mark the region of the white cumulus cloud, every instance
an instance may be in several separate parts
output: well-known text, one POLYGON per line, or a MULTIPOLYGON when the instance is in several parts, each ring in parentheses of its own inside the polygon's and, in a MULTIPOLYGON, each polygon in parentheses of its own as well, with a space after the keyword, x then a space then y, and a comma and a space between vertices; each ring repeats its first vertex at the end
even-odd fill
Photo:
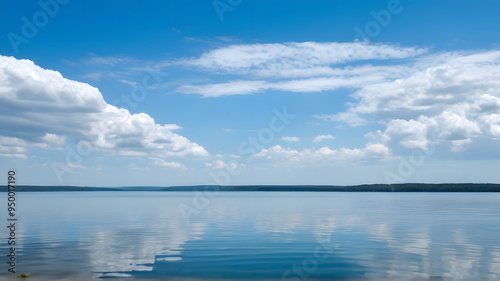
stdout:
POLYGON ((451 151, 457 152, 462 150, 477 139, 490 140, 498 137, 498 128, 500 121, 496 116, 500 109, 500 50, 474 53, 459 53, 436 55, 433 60, 429 59, 424 60, 415 66, 413 72, 399 79, 367 85, 362 88, 352 96, 357 100, 346 112, 367 116, 386 125, 386 129, 383 133, 385 139, 397 140, 403 147, 427 149, 431 141, 437 143, 448 143, 451 151))
POLYGON ((329 134, 327 135, 322 135, 316 136, 313 140, 314 143, 321 142, 321 141, 330 139, 332 140, 336 138, 329 134))
POLYGON ((153 160, 153 164, 157 166, 173 168, 182 169, 180 170, 184 170, 188 169, 183 165, 174 161, 170 161, 170 162, 163 159, 151 157, 151 160, 153 160))
POLYGON ((390 150, 385 145, 368 143, 364 148, 358 149, 360 148, 351 149, 345 148, 335 149, 331 149, 327 147, 323 147, 316 150, 310 149, 305 149, 301 151, 295 150, 288 148, 284 148, 279 145, 273 146, 267 149, 263 149, 255 155, 256 158, 277 163, 283 163, 300 166, 307 165, 327 165, 348 164, 361 163, 373 159, 384 160, 390 158, 390 150))
POLYGON ((173 124, 157 124, 153 118, 145 113, 131 114, 128 110, 116 107, 106 103, 98 89, 87 84, 66 79, 58 72, 41 68, 28 60, 18 60, 12 57, 0 56, 0 152, 2 156, 24 157, 27 150, 31 147, 54 148, 59 149, 66 144, 66 137, 71 137, 79 140, 83 147, 111 154, 124 155, 153 155, 157 157, 182 156, 207 156, 208 152, 203 147, 172 131, 181 127, 173 124))

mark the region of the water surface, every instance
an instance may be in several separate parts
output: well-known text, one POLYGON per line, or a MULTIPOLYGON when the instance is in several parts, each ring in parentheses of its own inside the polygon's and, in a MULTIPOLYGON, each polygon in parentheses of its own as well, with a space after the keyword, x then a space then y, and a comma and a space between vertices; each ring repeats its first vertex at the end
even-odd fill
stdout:
MULTIPOLYGON (((500 278, 500 197, 495 193, 386 193, 342 192, 336 193, 316 192, 222 192, 208 199, 199 193, 185 192, 18 192, 18 272, 31 272, 31 280, 162 280, 428 280, 495 280, 500 278)), ((0 278, 12 278, 5 265, 0 278)), ((4 239, 0 249, 7 254, 7 244, 4 239)), ((3 193, 1 199, 6 204, 7 197, 3 193)), ((7 218, 6 210, 2 215, 5 223, 7 218)))

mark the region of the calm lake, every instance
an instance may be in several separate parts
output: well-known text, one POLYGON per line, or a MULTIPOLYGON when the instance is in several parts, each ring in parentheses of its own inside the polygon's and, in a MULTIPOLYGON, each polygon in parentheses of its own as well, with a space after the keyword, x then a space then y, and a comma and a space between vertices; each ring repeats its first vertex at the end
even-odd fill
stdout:
MULTIPOLYGON (((31 273, 31 280, 88 280, 106 278, 113 280, 402 280, 500 280, 500 196, 495 193, 457 193, 273 192, 221 192, 208 199, 201 193, 185 192, 17 192, 18 212, 16 251, 17 258, 16 273, 31 273)), ((8 266, 3 262, 0 280, 11 280, 15 275, 7 272, 8 266)), ((6 208, 0 213, 7 226, 7 196, 3 193, 0 198, 6 208)), ((4 262, 8 253, 7 240, 2 238, 1 249, 4 262)), ((3 226, 2 237, 8 236, 3 226)))

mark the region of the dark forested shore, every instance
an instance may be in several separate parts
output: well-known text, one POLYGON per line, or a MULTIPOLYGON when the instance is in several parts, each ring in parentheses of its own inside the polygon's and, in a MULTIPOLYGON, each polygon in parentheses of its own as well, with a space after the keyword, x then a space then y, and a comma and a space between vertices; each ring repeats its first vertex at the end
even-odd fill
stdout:
MULTIPOLYGON (((325 185, 258 185, 210 186, 171 186, 167 187, 145 186, 113 187, 64 186, 44 186, 22 185, 16 186, 16 192, 32 192, 55 191, 206 191, 204 190, 212 191, 216 190, 223 191, 258 191, 262 192, 269 191, 275 192, 279 191, 288 192, 363 192, 500 192, 500 184, 470 183, 423 184, 421 183, 407 183, 403 184, 372 184, 347 186, 325 185)), ((8 186, 0 186, 1 191, 6 192, 8 186)))

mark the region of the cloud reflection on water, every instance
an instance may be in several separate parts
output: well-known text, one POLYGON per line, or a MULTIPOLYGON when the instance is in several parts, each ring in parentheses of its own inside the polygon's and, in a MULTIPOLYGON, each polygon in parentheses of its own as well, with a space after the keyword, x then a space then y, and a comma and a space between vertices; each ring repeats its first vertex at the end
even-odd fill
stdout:
POLYGON ((75 198, 76 193, 59 194, 49 198, 47 194, 25 194, 24 204, 33 204, 38 208, 24 209, 25 236, 23 243, 25 253, 22 258, 26 268, 36 269, 65 265, 68 275, 77 275, 87 271, 97 273, 93 277, 134 278, 169 276, 181 280, 212 278, 238 279, 246 277, 260 279, 266 276, 270 279, 280 279, 283 272, 312 254, 319 243, 330 243, 335 252, 310 275, 309 280, 340 276, 350 280, 361 278, 360 274, 374 280, 476 280, 479 276, 491 279, 500 278, 500 229, 493 223, 499 214, 497 199, 484 194, 466 195, 483 203, 472 212, 461 205, 460 194, 280 193, 223 193, 217 198, 212 199, 208 208, 187 225, 178 209, 178 204, 192 199, 190 193, 88 193, 75 198), (70 200, 72 209, 63 213, 54 210, 64 210, 70 200), (79 257, 71 260, 69 252, 76 253, 79 257), (49 220, 59 222, 48 227, 49 220), (482 214, 482 219, 477 220, 477 214, 482 214))

